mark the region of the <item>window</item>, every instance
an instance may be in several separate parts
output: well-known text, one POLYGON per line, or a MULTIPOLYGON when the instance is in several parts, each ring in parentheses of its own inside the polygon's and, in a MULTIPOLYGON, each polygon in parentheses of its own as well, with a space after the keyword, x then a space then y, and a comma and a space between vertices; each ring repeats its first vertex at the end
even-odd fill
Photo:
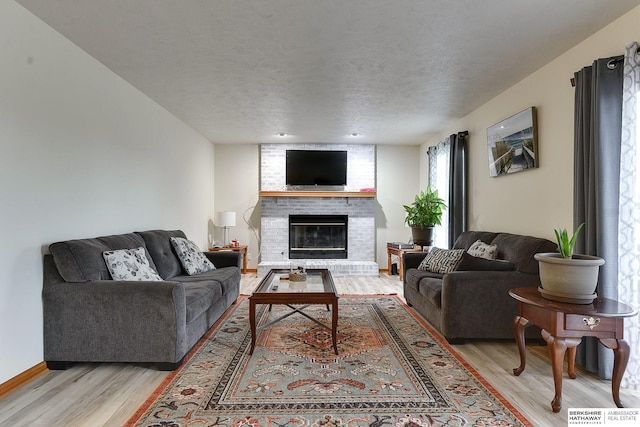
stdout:
MULTIPOLYGON (((448 138, 436 146, 429 149, 429 184, 431 188, 437 190, 439 197, 443 199, 447 207, 450 205, 449 200, 450 172, 450 160, 451 146, 450 139, 448 138)), ((448 239, 449 209, 444 209, 442 218, 441 225, 436 227, 434 233, 434 241, 433 246, 441 248, 449 248, 448 239)))
MULTIPOLYGON (((618 300, 639 309, 640 304, 640 141, 640 49, 637 42, 627 46, 624 65, 621 153, 620 164, 620 192, 618 226, 618 300)), ((637 332, 640 328, 640 319, 636 316, 625 319, 624 336, 630 347, 630 357, 622 383, 622 387, 640 390, 640 336, 637 332)))

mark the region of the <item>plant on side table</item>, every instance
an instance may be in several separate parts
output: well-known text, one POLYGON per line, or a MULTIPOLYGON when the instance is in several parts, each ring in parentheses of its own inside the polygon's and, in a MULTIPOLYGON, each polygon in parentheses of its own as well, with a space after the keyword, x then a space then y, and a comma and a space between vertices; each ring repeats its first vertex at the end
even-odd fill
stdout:
POLYGON ((414 243, 421 246, 431 246, 433 241, 433 233, 435 225, 440 225, 444 209, 447 209, 443 199, 439 197, 438 192, 429 186, 424 190, 417 194, 412 204, 403 206, 406 213, 405 223, 412 228, 412 235, 414 243))
POLYGON ((604 264, 605 260, 596 256, 573 254, 577 237, 584 225, 584 222, 575 231, 570 238, 566 229, 554 229, 559 251, 560 252, 539 253, 534 256, 539 263, 540 280, 542 285, 539 289, 542 296, 547 299, 562 302, 581 304, 590 304, 597 297, 596 290, 598 279, 599 267, 604 264))

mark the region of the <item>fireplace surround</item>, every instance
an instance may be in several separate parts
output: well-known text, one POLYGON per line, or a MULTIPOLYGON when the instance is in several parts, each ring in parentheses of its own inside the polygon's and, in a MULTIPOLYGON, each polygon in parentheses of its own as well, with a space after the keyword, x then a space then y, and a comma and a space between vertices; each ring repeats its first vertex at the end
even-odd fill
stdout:
MULTIPOLYGON (((327 268, 336 276, 377 276, 379 272, 378 265, 375 261, 375 212, 376 206, 375 193, 366 193, 359 190, 375 187, 375 146, 369 145, 333 144, 262 144, 261 151, 260 232, 260 260, 257 273, 258 277, 263 277, 271 268, 288 268, 300 266, 307 268, 327 268), (323 191, 303 190, 293 191, 285 185, 285 167, 286 149, 316 149, 346 150, 348 154, 348 184, 339 191, 323 191), (342 216, 346 218, 344 255, 316 257, 309 253, 298 258, 290 257, 289 217, 301 215, 330 216, 342 216)), ((331 248, 340 248, 343 246, 332 244, 331 248)))

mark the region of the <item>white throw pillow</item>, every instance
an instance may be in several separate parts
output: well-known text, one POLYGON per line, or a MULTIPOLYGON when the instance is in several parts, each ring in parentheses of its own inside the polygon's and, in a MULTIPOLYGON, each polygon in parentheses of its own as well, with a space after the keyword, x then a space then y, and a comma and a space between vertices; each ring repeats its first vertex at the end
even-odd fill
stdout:
POLYGON ((478 240, 472 244, 467 251, 468 254, 474 256, 490 260, 496 259, 498 253, 498 249, 497 245, 490 245, 485 243, 480 240, 478 240))
POLYGON ((154 269, 150 265, 143 247, 132 249, 126 249, 107 251, 103 251, 103 257, 113 280, 132 281, 161 281, 163 280, 154 269))
POLYGON ((193 275, 216 269, 215 267, 206 257, 194 242, 178 237, 171 237, 170 239, 172 244, 175 249, 179 259, 180 259, 181 263, 188 275, 193 275))

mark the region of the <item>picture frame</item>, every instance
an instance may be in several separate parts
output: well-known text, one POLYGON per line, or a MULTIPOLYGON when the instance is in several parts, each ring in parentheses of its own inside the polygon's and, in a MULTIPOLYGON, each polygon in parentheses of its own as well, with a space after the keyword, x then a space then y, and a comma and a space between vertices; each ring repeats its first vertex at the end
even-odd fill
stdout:
POLYGON ((489 171, 491 177, 495 177, 539 168, 536 107, 530 107, 492 126, 487 129, 487 136, 489 171))

